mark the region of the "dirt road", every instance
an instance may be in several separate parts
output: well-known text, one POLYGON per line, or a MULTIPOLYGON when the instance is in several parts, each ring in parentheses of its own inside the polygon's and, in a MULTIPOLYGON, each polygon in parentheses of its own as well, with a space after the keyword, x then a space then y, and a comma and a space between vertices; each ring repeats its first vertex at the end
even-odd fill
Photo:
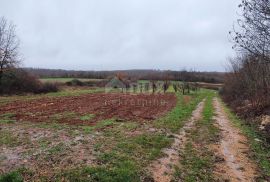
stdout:
POLYGON ((188 130, 189 130, 193 127, 195 122, 201 119, 202 115, 203 105, 204 107, 204 101, 200 103, 199 103, 196 109, 193 111, 192 116, 182 129, 179 132, 179 134, 174 135, 174 141, 173 145, 169 148, 164 149, 164 151, 165 157, 161 158, 156 161, 151 165, 150 170, 154 179, 154 181, 159 182, 169 182, 171 181, 174 170, 174 166, 179 165, 180 156, 179 158, 180 149, 181 151, 185 145, 187 138, 186 134, 188 130))
POLYGON ((215 176, 219 179, 233 181, 231 182, 238 181, 254 181, 256 176, 256 165, 251 161, 247 155, 249 151, 249 147, 247 143, 247 138, 241 133, 239 129, 233 126, 219 100, 216 97, 214 100, 214 106, 216 113, 216 117, 214 118, 218 127, 221 129, 221 138, 219 143, 214 145, 213 148, 217 156, 218 156, 223 160, 216 164, 215 172, 215 176))

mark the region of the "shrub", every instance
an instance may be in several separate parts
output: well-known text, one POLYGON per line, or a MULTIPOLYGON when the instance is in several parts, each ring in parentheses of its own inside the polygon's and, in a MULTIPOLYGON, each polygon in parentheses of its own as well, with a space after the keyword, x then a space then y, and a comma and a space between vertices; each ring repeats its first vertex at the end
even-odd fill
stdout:
POLYGON ((238 112, 241 116, 248 117, 253 117, 258 116, 262 114, 266 108, 270 107, 270 91, 269 93, 270 85, 270 62, 265 62, 268 60, 260 59, 259 57, 249 56, 250 55, 238 58, 231 60, 231 72, 226 74, 224 86, 222 92, 224 100, 232 106, 234 110, 238 112))
POLYGON ((41 93, 54 92, 58 91, 58 87, 56 84, 50 83, 41 83, 36 77, 21 69, 14 69, 4 72, 2 79, 0 81, 0 94, 10 94, 31 93, 41 93))
POLYGON ((6 72, 5 71, 2 78, 0 81, 0 93, 3 94, 12 94, 26 92, 33 92, 38 89, 39 89, 41 83, 33 76, 22 70, 18 69, 10 70, 6 72))
POLYGON ((84 82, 81 81, 77 79, 74 79, 68 82, 66 82, 66 85, 69 86, 84 86, 85 85, 84 82))
POLYGON ((42 84, 41 84, 39 88, 40 89, 38 89, 33 93, 46 93, 53 92, 57 92, 59 91, 59 87, 57 83, 51 83, 47 82, 42 84))

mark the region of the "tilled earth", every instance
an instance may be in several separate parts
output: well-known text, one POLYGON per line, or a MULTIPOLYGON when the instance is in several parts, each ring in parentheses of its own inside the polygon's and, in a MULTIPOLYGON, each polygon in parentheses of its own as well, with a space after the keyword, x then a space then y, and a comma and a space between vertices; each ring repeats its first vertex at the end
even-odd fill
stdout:
POLYGON ((94 126, 105 121, 107 119, 113 118, 119 121, 107 128, 109 134, 111 131, 124 132, 130 137, 150 132, 151 121, 162 116, 175 107, 177 100, 174 94, 142 94, 136 95, 130 94, 108 93, 98 93, 77 96, 61 97, 48 97, 32 100, 19 100, 0 106, 0 175, 19 169, 27 169, 22 173, 25 181, 39 181, 44 177, 45 181, 55 181, 56 174, 61 174, 80 167, 100 165, 96 157, 100 155, 99 145, 110 151, 111 149, 111 143, 102 142, 108 139, 115 140, 113 136, 105 136, 106 130, 94 129, 94 126), (63 124, 53 126, 55 122, 63 124), (85 128, 91 128, 91 131, 85 130, 85 128), (125 132, 122 127, 126 130, 125 132))
POLYGON ((96 121, 112 118, 137 121, 152 120, 156 119, 175 107, 176 103, 176 98, 174 94, 142 94, 136 95, 130 94, 108 93, 103 93, 99 94, 90 94, 78 96, 63 97, 45 98, 28 101, 16 101, 0 107, 0 115, 8 113, 14 113, 14 118, 18 121, 44 122, 48 122, 55 118, 57 122, 61 123, 95 125, 96 121), (79 118, 88 114, 94 115, 91 121, 87 120, 82 120, 79 118), (64 113, 73 113, 77 116, 71 115, 66 115, 68 117, 58 116, 64 113))

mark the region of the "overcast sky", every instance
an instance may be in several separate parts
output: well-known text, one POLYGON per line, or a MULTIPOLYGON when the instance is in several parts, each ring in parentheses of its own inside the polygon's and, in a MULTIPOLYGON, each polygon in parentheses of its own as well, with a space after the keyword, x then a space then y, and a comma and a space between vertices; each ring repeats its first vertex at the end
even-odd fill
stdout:
POLYGON ((184 68, 205 71, 224 71, 226 59, 233 54, 228 34, 237 18, 237 6, 240 0, 0 0, 0 16, 4 16, 17 25, 17 33, 21 41, 21 49, 24 59, 23 67, 73 69, 80 70, 103 70, 126 69, 164 69, 179 70, 184 68))

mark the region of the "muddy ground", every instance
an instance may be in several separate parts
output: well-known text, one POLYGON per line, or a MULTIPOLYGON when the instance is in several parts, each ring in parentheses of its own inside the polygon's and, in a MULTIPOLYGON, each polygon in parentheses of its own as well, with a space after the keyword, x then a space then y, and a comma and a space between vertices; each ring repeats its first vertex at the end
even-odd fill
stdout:
POLYGON ((249 155, 250 151, 247 138, 241 133, 239 129, 234 126, 230 120, 225 112, 223 107, 218 99, 214 99, 214 105, 216 112, 216 116, 215 118, 217 126, 221 129, 221 137, 220 142, 212 146, 217 156, 222 159, 221 162, 216 164, 215 173, 218 178, 223 178, 224 181, 255 181, 256 175, 258 174, 256 164, 251 160, 249 155))
POLYGON ((16 101, 0 107, 0 116, 8 113, 13 115, 13 119, 20 121, 47 122, 53 120, 60 123, 78 124, 95 125, 96 121, 112 118, 141 121, 146 120, 153 120, 158 118, 176 106, 176 99, 175 94, 146 94, 134 95, 130 94, 104 93, 102 94, 88 94, 79 96, 63 97, 55 97, 38 99, 31 101, 16 101), (86 116, 91 114, 89 117, 89 121, 86 116), (81 119, 84 115, 86 119, 81 119))

